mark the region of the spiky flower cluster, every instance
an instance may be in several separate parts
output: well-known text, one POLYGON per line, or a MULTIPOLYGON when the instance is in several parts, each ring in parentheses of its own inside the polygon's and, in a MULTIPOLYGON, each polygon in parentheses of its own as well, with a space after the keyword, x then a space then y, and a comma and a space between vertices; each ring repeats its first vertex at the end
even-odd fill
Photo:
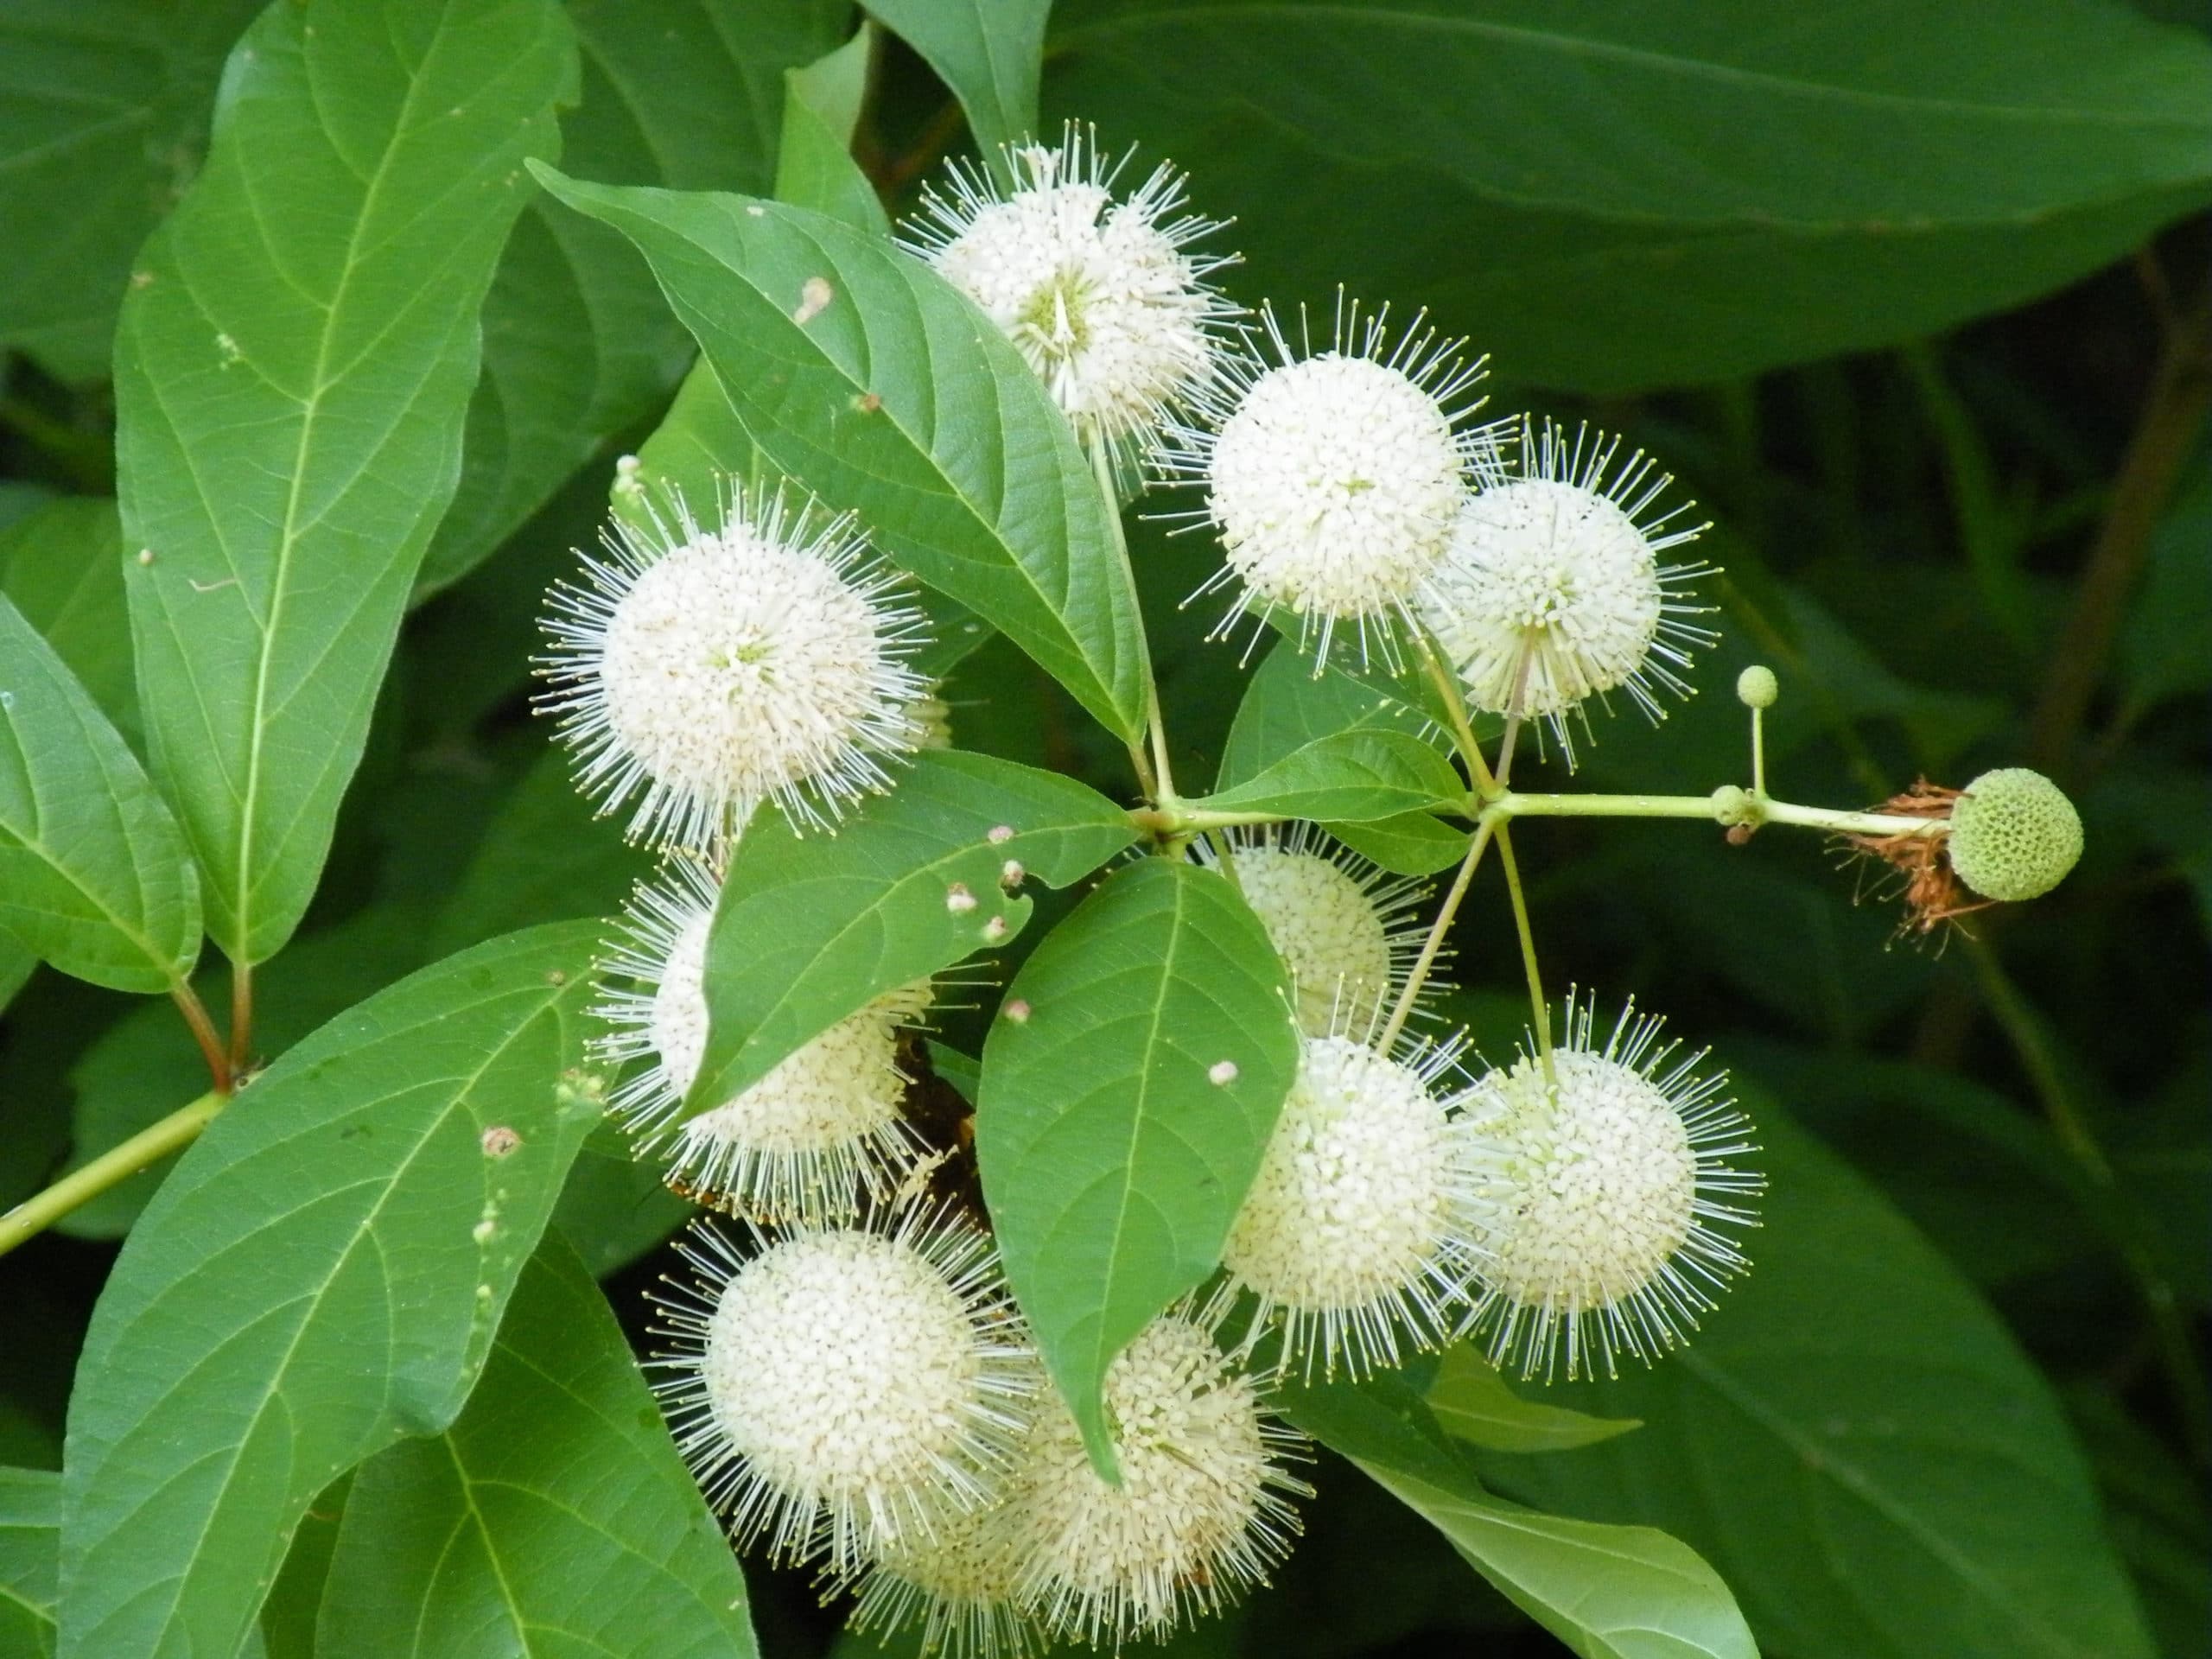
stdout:
POLYGON ((925 190, 922 219, 909 231, 913 248, 979 306, 1020 350, 1086 444, 1102 447, 1124 474, 1160 423, 1211 380, 1228 323, 1239 314, 1205 279, 1234 257, 1193 256, 1189 248, 1223 225, 1184 212, 1184 176, 1163 162, 1128 195, 1116 200, 1114 187, 1129 156, 1109 161, 1099 153, 1095 133, 1071 124, 1058 147, 1024 146, 1005 156, 1011 190, 982 169, 957 163, 948 171, 948 194, 925 190))
POLYGON ((1460 501, 1472 478, 1495 467, 1493 434, 1468 423, 1484 365, 1466 357, 1464 341, 1440 337, 1421 319, 1393 336, 1386 310, 1369 315, 1340 300, 1330 342, 1318 352, 1304 330, 1294 346, 1272 309, 1262 313, 1268 352, 1236 354, 1198 399, 1192 419, 1170 423, 1154 460, 1164 476, 1205 489, 1202 518, 1219 534, 1227 563, 1192 596, 1233 588, 1236 595, 1215 632, 1219 638, 1249 613, 1263 619, 1279 608, 1298 618, 1324 660, 1340 626, 1357 632, 1363 657, 1371 645, 1393 652, 1396 621, 1412 622, 1414 601, 1446 551, 1460 501))
POLYGON ((987 1236, 951 1215, 910 1208, 898 1222, 870 1227, 750 1235, 745 1249, 710 1224, 697 1228, 682 1250, 698 1276, 693 1285, 663 1299, 664 1334, 674 1342, 660 1389, 678 1440, 708 1495, 741 1539, 765 1538, 773 1555, 794 1560, 824 1553, 835 1569, 849 1570, 886 1549, 928 1541, 948 1516, 983 1507, 1028 1423, 1035 1390, 1033 1358, 1003 1290, 995 1249, 987 1236))
POLYGON ((927 689, 907 663, 921 642, 921 614, 907 602, 902 581, 874 559, 849 516, 832 516, 788 491, 750 492, 732 484, 716 523, 702 526, 680 496, 614 520, 598 557, 585 556, 582 581, 554 587, 544 628, 553 647, 541 664, 552 686, 541 705, 561 718, 563 736, 576 755, 578 785, 610 812, 632 803, 631 836, 711 855, 768 800, 799 824, 823 824, 865 793, 890 787, 892 761, 918 747, 924 734, 908 710, 927 689))
POLYGON ((1414 1044, 1402 1059, 1388 1058, 1363 1041, 1342 1035, 1305 1038, 1298 1071, 1255 1180, 1224 1245, 1223 1263, 1234 1281, 1256 1297, 1254 1327, 1279 1326, 1284 1366, 1361 1373, 1400 1363, 1407 1349, 1432 1347, 1452 1338, 1472 1298, 1485 1236, 1484 1149, 1459 1111, 1458 1044, 1414 1044))
POLYGON ((1661 563, 1662 553, 1694 538, 1707 526, 1682 524, 1687 504, 1652 511, 1672 479, 1640 451, 1616 467, 1621 440, 1580 429, 1570 438, 1548 420, 1539 429, 1523 417, 1510 464, 1461 503, 1447 555, 1435 568, 1422 596, 1421 615, 1477 709, 1546 720, 1571 760, 1570 715, 1586 715, 1586 701, 1620 690, 1655 720, 1662 716, 1659 691, 1688 696, 1691 649, 1713 644, 1715 635, 1686 619, 1703 612, 1684 592, 1709 566, 1661 563))
POLYGON ((1725 1096, 1725 1074, 1700 1075, 1704 1052, 1681 1058, 1679 1043, 1660 1041, 1663 1021, 1626 1005, 1600 1047, 1595 1044, 1595 1000, 1569 998, 1562 1044, 1487 1074, 1465 1100, 1471 1128, 1491 1144, 1485 1171, 1484 1288, 1472 1319, 1497 1364, 1517 1363, 1522 1376, 1615 1372, 1620 1353, 1646 1361, 1679 1344, 1719 1290, 1748 1264, 1720 1228, 1754 1224, 1745 1201, 1764 1189, 1764 1179, 1727 1161, 1752 1150, 1746 1121, 1725 1096))

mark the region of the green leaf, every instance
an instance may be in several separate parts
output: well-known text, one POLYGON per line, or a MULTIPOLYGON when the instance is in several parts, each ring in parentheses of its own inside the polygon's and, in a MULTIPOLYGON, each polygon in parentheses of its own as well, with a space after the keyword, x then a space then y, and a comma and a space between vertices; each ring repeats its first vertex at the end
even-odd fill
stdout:
MULTIPOLYGON (((158 1122, 206 1084, 206 1061, 174 1007, 165 1001, 134 1008, 92 1042, 68 1071, 73 1098, 72 1168, 79 1166, 158 1122)), ((284 969, 257 987, 254 1035, 263 1054, 279 1052, 421 963, 422 918, 398 906, 375 906, 327 930, 302 936, 286 957, 284 969)), ((105 1190, 59 1222, 55 1230, 77 1237, 112 1240, 125 1235, 178 1160, 171 1155, 105 1190)), ((210 1008, 231 1006, 230 975, 209 974, 199 988, 210 1008)))
POLYGON ((903 772, 893 792, 868 799, 833 835, 798 836, 779 815, 762 815, 741 839, 729 861, 709 941, 704 984, 710 1020, 703 1058, 686 1104, 696 1112, 728 1102, 815 1036, 874 999, 1017 935, 1031 915, 1032 899, 1001 885, 1008 860, 1050 887, 1065 887, 1092 871, 1136 839, 1125 814, 1103 796, 1074 780, 989 757, 951 751, 923 751, 903 772))
POLYGON ((804 210, 734 196, 613 188, 579 182, 541 167, 537 175, 563 200, 626 232, 645 251, 677 312, 698 340, 741 424, 772 465, 831 502, 858 512, 887 556, 1004 631, 1125 742, 1141 734, 1148 695, 1144 637, 1133 583, 1113 537, 1104 500, 1069 427, 1016 349, 925 264, 878 239, 804 210))
POLYGON ((1426 813, 1409 813, 1361 823, 1326 823, 1321 827, 1353 849, 1392 873, 1417 876, 1431 874, 1454 867, 1465 856, 1471 836, 1471 830, 1452 826, 1426 813))
POLYGON ((0 531, 0 590, 48 642, 117 729, 130 740, 140 732, 123 576, 121 531, 115 502, 105 499, 64 498, 53 500, 0 531))
POLYGON ((182 8, 163 0, 18 0, 0 13, 0 246, 10 250, 7 282, 0 286, 0 345, 21 346, 64 381, 93 381, 107 375, 117 315, 134 257, 197 163, 226 51, 260 7, 260 0, 219 0, 182 8))
POLYGON ((467 1407, 444 1434, 391 1447, 360 1469, 346 1510, 319 1630, 320 1649, 358 1659, 551 1659, 584 1654, 652 1654, 655 1659, 746 1659, 755 1651, 739 1565, 667 1432, 613 1313, 572 1252, 550 1242, 523 1268, 508 1315, 467 1407))
POLYGON ((1272 813, 1285 817, 1358 822, 1396 817, 1465 800, 1468 790, 1450 761, 1421 739, 1403 732, 1363 730, 1342 732, 1316 740, 1270 765, 1248 781, 1191 805, 1207 811, 1272 813))
POLYGON ((1750 0, 1658 9, 1510 0, 1400 0, 1355 7, 1288 0, 1258 11, 1236 0, 1067 0, 1056 11, 1049 104, 1205 165, 1202 207, 1236 218, 1252 291, 1319 299, 1351 268, 1363 289, 1484 329, 1516 376, 1543 384, 1611 391, 1726 376, 1916 337, 2031 296, 2101 265, 2212 195, 2212 48, 2191 30, 2155 24, 2121 6, 2063 0, 1930 9, 1914 0, 1814 0, 1782 9, 1750 0))
POLYGON ((1641 1427, 1636 1420, 1602 1418, 1519 1397, 1478 1351, 1463 1344, 1446 1351, 1424 1398, 1440 1427, 1454 1437, 1493 1451, 1532 1452, 1563 1450, 1601 1441, 1641 1427))
POLYGON ((211 931, 233 961, 263 961, 289 938, 315 887, 416 567, 458 477, 463 418, 479 365, 477 311, 527 184, 518 163, 554 146, 552 102, 572 88, 575 64, 568 27, 551 0, 461 0, 432 10, 404 0, 322 0, 266 12, 235 53, 208 166, 139 259, 117 346, 118 467, 126 546, 152 552, 125 565, 149 752, 207 878, 211 931))
POLYGON ((773 193, 778 200, 823 213, 861 231, 888 238, 893 226, 874 186, 852 157, 849 146, 866 98, 874 40, 873 29, 865 23, 849 42, 809 66, 787 71, 783 128, 773 193))
POLYGON ((62 1654, 68 1659, 125 1659, 182 1651, 232 1654, 242 1642, 306 1507, 336 1476, 405 1435, 436 1433, 454 1419, 483 1362, 517 1273, 539 1238, 575 1153, 600 1116, 596 1078, 581 1071, 597 926, 581 923, 508 936, 419 972, 330 1023, 284 1056, 193 1147, 141 1216, 97 1306, 71 1404, 63 1547, 62 1654))
POLYGON ((0 1659, 48 1659, 54 1653, 61 1478, 57 1472, 0 1467, 0 1659))
POLYGON ((434 953, 449 952, 513 928, 588 915, 608 915, 620 907, 638 882, 652 874, 651 855, 624 842, 614 825, 595 817, 591 804, 575 789, 569 757, 550 747, 532 765, 493 818, 431 930, 434 953))
POLYGON ((67 973, 119 990, 157 993, 183 982, 198 954, 201 926, 197 880, 178 827, 133 755, 56 653, 0 594, 0 927, 26 949, 67 973))
POLYGON ((866 0, 868 10, 914 48, 956 94, 966 113, 979 149, 988 158, 1039 133, 1038 87, 1046 18, 1052 0, 866 0))
POLYGON ((1986 1305, 1885 1199, 1776 1110, 1756 1111, 1771 1185, 1751 1272, 1681 1353, 1611 1384, 1559 1389, 1561 1404, 1637 1414, 1648 1426, 1635 1435, 1558 1456, 1484 1465, 1497 1484, 1545 1506, 1665 1526, 1708 1554, 1726 1573, 1768 1647, 1812 1659, 1923 1656, 2126 1659, 2152 1650, 2106 1530, 2085 1463, 2048 1387, 1986 1305))
POLYGON ((1316 676, 1312 663, 1291 639, 1276 641, 1248 683, 1224 747, 1214 785, 1217 791, 1240 785, 1317 739, 1351 731, 1383 730, 1408 734, 1442 744, 1441 734, 1432 722, 1400 700, 1362 682, 1341 666, 1330 666, 1316 676))
MULTIPOLYGON (((469 408, 461 483, 424 559, 416 594, 446 586, 510 537, 569 475, 663 404, 694 357, 690 335, 670 314, 642 257, 619 235, 535 196, 518 219, 483 308, 484 367, 469 408)), ((771 0, 731 8, 704 0, 581 0, 566 7, 581 47, 582 102, 563 115, 561 150, 571 168, 597 179, 680 188, 766 189, 773 172, 783 73, 825 52, 840 38, 846 10, 830 0, 771 0)))
POLYGON ((976 1119, 976 1151, 982 1182, 1010 1283, 1031 1323, 1046 1361, 1102 1470, 1114 1466, 1100 1390, 1111 1360, 1152 1319, 1211 1274, 1295 1074, 1298 1051, 1284 969, 1260 924, 1227 880, 1197 866, 1150 857, 1120 868, 1044 939, 1009 987, 1008 999, 1030 1005, 1027 1020, 995 1020, 986 1041, 976 1119))
POLYGON ((1757 1659, 1758 1650, 1726 1584, 1696 1552, 1675 1538, 1648 1527, 1606 1525, 1526 1510, 1488 1492, 1402 1374, 1385 1373, 1361 1384, 1283 1385, 1279 1400, 1294 1422, 1338 1452, 1437 1528, 1468 1563, 1583 1659, 1757 1659))

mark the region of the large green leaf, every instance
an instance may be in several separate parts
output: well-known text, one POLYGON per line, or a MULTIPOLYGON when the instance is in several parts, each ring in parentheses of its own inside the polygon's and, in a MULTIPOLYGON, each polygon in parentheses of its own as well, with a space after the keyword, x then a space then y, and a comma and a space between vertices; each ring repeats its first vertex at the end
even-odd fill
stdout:
POLYGON ((62 498, 51 501, 0 531, 0 593, 14 603, 26 621, 41 632, 117 729, 129 738, 139 731, 123 573, 121 531, 115 502, 102 498, 62 498))
POLYGON ((54 1651, 61 1483, 58 1472, 0 1467, 0 1659, 49 1659, 54 1651))
POLYGON ((1321 301, 1348 270, 1365 293, 1433 307, 1452 327, 1478 327, 1515 377, 1598 390, 1713 378, 1909 338, 2027 297, 2101 264, 2212 194, 2212 47, 2104 0, 2019 0, 2001 8, 1862 0, 1720 0, 1698 6, 1626 7, 1594 0, 1395 0, 1356 8, 1311 0, 1069 0, 1058 9, 1048 107, 1068 109, 1205 166, 1198 199, 1209 212, 1235 214, 1255 290, 1321 301))
POLYGON ((1286 817, 1355 822, 1388 818, 1465 799, 1467 788, 1449 760, 1423 740, 1403 731, 1353 730, 1319 738, 1271 764, 1247 781, 1192 805, 1207 810, 1273 813, 1286 817))
POLYGON ((92 380, 107 374, 116 320, 135 254, 196 166, 226 51, 260 7, 260 0, 217 0, 181 7, 167 0, 16 0, 0 12, 0 246, 9 250, 7 279, 0 284, 0 344, 22 346, 64 380, 92 380))
POLYGON ((0 927, 29 950, 68 973, 113 988, 154 993, 183 982, 198 954, 201 924, 197 880, 179 828, 125 744, 50 646, 0 594, 0 927))
POLYGON ((71 1404, 64 1529, 62 1654, 74 1659, 236 1651, 307 1505, 335 1476, 405 1435, 439 1432, 460 1410, 489 1347, 516 1274, 537 1243, 576 1149, 600 1116, 596 1078, 581 1071, 596 925, 571 924, 505 937, 412 976, 327 1025, 280 1059, 196 1144, 151 1201, 120 1256, 96 1310, 71 1404))
POLYGON ((567 1659, 575 1655, 651 1654, 654 1659, 744 1659, 754 1652, 743 1580, 728 1545, 665 1429, 613 1315, 571 1250, 550 1240, 522 1272, 508 1315, 467 1407, 444 1434, 388 1449, 357 1474, 331 1569, 319 1630, 319 1649, 353 1659, 567 1659))
POLYGON ((1583 1659, 1757 1659, 1758 1649, 1726 1584, 1692 1548, 1649 1527, 1610 1525, 1541 1513, 1500 1499, 1487 1491, 1402 1375, 1385 1372, 1364 1383, 1284 1384, 1280 1402, 1295 1423, 1340 1453, 1438 1529, 1467 1562, 1583 1659))
POLYGON ((1758 1114, 1770 1190, 1751 1274, 1682 1352, 1614 1384, 1557 1389, 1560 1403, 1643 1418, 1639 1433, 1580 1451, 1484 1465, 1497 1484, 1550 1508, 1666 1526, 1722 1567, 1769 1647, 1812 1659, 1920 1656, 2126 1659, 2152 1650, 2105 1529, 2085 1463, 2048 1388, 1985 1303, 1874 1191, 1777 1112, 1758 1114))
POLYGON ((876 39, 874 29, 865 24, 849 42, 810 65, 787 70, 784 122, 773 192, 778 200, 824 213, 862 231, 889 237, 891 222, 871 181, 854 160, 849 148, 867 95, 870 66, 876 39))
POLYGON ((1408 813, 1361 823, 1333 823, 1323 826, 1351 848, 1392 873, 1418 876, 1431 874, 1457 865, 1467 852, 1471 832, 1464 827, 1456 828, 1427 813, 1408 813))
POLYGON ((976 1154, 1007 1273, 1052 1373, 1102 1468, 1113 1466, 1100 1390, 1108 1365, 1144 1325, 1211 1274, 1296 1072, 1298 1050, 1284 969, 1258 920, 1219 874, 1181 862, 1148 857, 1116 872, 1045 938, 1010 986, 1007 1001, 1027 1004, 1026 1019, 996 1019, 986 1043, 976 1116, 976 1154))
POLYGON ((1050 0, 866 0, 868 10, 912 46, 960 99, 980 149, 988 156, 1038 134, 1038 79, 1050 0))
POLYGON ((698 340, 742 426, 772 465, 838 505, 858 512, 887 555, 1010 635, 1116 734, 1133 742, 1141 731, 1148 695, 1145 641, 1133 583, 1116 543, 1107 505, 1068 425, 1014 347, 925 264, 875 238, 805 210, 737 196, 613 188, 579 182, 540 167, 537 175, 561 200, 620 229, 643 249, 676 310, 698 340))
POLYGON ((1089 874, 1136 839, 1125 814, 1105 798, 1072 779, 980 754, 932 750, 918 755, 893 792, 868 800, 832 835, 797 836, 781 817, 762 817, 740 841, 729 861, 709 942, 704 982, 710 1020, 706 1047, 688 1103, 700 1111, 729 1100, 806 1042, 874 998, 1017 935, 1030 917, 1033 900, 1003 881, 1008 861, 1046 885, 1062 887, 1089 874))
MULTIPOLYGON (((666 399, 694 355, 690 335, 670 314, 642 258, 620 235, 537 197, 519 218, 483 308, 484 365, 468 413, 461 483, 424 559, 416 593, 445 585, 492 551, 551 495, 560 481, 666 399)), ((582 101, 562 118, 562 152, 571 168, 594 178, 626 183, 764 191, 772 175, 785 72, 835 45, 849 9, 839 0, 755 0, 738 7, 705 0, 575 0, 566 7, 581 46, 582 101)))
POLYGON ((313 893, 419 559, 457 480, 464 413, 479 365, 477 311, 528 183, 518 163, 554 148, 553 101, 573 88, 570 32, 552 0, 461 0, 433 9, 403 0, 320 0, 264 13, 235 53, 208 166, 137 263, 117 345, 118 465, 126 546, 145 550, 126 565, 141 695, 152 759, 206 875, 211 931, 233 960, 258 962, 283 945, 313 893))

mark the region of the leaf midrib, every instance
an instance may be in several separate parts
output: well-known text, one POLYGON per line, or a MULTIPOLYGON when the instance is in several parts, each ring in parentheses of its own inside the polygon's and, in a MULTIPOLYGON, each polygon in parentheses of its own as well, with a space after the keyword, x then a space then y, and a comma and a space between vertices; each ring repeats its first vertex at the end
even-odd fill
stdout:
MULTIPOLYGON (((239 834, 234 864, 235 957, 243 964, 251 957, 256 887, 252 875, 275 644, 282 623, 297 537, 307 464, 323 400, 337 382, 329 377, 330 359, 340 315, 360 263, 360 242, 397 156, 410 140, 417 101, 430 77, 430 67, 448 42, 451 0, 446 0, 430 48, 417 64, 375 168, 364 185, 359 205, 349 228, 345 257, 337 284, 324 314, 308 395, 302 405, 300 429, 281 529, 269 612, 259 634, 249 731, 246 778, 240 802, 239 834)), ((301 47, 303 70, 312 35, 305 35, 301 47)), ((318 107, 318 124, 325 134, 329 129, 318 107)))

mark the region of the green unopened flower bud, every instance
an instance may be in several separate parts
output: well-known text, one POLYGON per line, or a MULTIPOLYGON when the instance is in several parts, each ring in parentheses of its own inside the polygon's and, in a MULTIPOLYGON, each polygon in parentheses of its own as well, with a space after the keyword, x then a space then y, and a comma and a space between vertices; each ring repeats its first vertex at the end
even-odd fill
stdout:
POLYGON ((1739 701, 1749 709, 1764 709, 1773 707, 1778 696, 1778 681, 1773 671, 1764 665, 1755 664, 1742 671, 1737 680, 1736 690, 1739 701))
POLYGON ((1993 900, 2022 901, 2040 896, 2057 886, 2078 860, 2084 843, 2082 829, 2076 810, 2059 787, 2041 774, 2027 768, 2004 768, 1985 773, 1968 785, 1953 808, 1948 853, 1954 871, 1976 893, 1993 900))
POLYGON ((1721 785, 1712 792, 1711 799, 1714 818, 1720 824, 1732 826, 1747 822, 1753 817, 1756 808, 1751 794, 1737 785, 1721 785))

